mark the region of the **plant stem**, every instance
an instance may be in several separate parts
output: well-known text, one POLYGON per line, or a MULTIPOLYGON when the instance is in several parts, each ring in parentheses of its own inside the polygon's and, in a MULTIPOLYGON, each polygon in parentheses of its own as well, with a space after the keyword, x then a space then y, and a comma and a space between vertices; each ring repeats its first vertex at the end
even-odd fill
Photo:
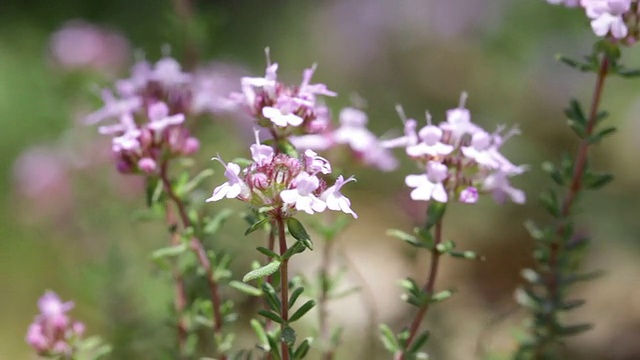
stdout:
MULTIPOLYGON (((268 248, 270 251, 274 251, 275 245, 275 237, 276 225, 273 221, 269 224, 271 225, 267 242, 268 248)), ((267 318, 265 321, 265 329, 268 333, 273 327, 273 322, 267 318)), ((273 286, 273 279, 271 275, 266 277, 266 282, 273 286)), ((266 360, 272 360, 272 355, 270 352, 266 354, 266 360)), ((266 263, 269 263, 272 259, 268 256, 266 256, 266 263)), ((265 298, 264 303, 265 307, 269 308, 265 298)))
MULTIPOLYGON (((603 55, 598 72, 586 127, 586 134, 580 143, 574 162, 574 170, 571 182, 562 203, 560 219, 569 219, 575 201, 583 186, 583 179, 587 163, 590 144, 589 138, 593 133, 597 121, 604 84, 609 68, 609 61, 606 55, 603 55)), ((565 243, 564 239, 566 229, 565 222, 561 221, 556 227, 555 233, 556 237, 554 242, 550 242, 547 281, 547 295, 553 305, 553 310, 544 317, 545 321, 546 335, 543 343, 537 347, 534 358, 540 360, 543 356, 547 342, 554 339, 557 313, 556 306, 563 300, 558 281, 564 270, 559 260, 560 256, 564 249, 565 243)))
MULTIPOLYGON (((179 358, 184 359, 185 355, 187 335, 187 328, 183 313, 187 302, 183 278, 176 265, 174 265, 172 271, 174 282, 174 292, 175 300, 174 305, 176 313, 178 317, 177 330, 178 342, 179 358)), ((166 220, 170 230, 171 245, 175 246, 180 244, 180 237, 176 230, 177 230, 178 225, 173 212, 168 202, 166 205, 166 220)))
MULTIPOLYGON (((280 268, 281 292, 281 317, 284 321, 281 325, 281 335, 288 324, 289 312, 288 289, 288 259, 283 259, 280 268)), ((287 250, 286 236, 283 216, 281 210, 278 210, 276 214, 276 220, 278 228, 279 244, 280 255, 284 255, 287 250)), ((281 340, 281 344, 282 360, 289 360, 289 348, 286 342, 281 340)))
MULTIPOLYGON (((190 240, 189 246, 196 254, 199 264, 205 271, 206 276, 211 298, 214 315, 214 333, 216 337, 221 339, 223 335, 222 330, 223 319, 221 312, 221 299, 219 293, 218 284, 216 280, 206 251, 202 243, 198 238, 194 236, 190 240)), ((176 206, 184 229, 191 227, 192 225, 187 213, 185 204, 174 191, 168 176, 168 161, 162 161, 160 176, 166 194, 172 200, 176 206)), ((218 354, 219 360, 226 360, 226 354, 218 354)))
MULTIPOLYGON (((441 254, 436 248, 442 241, 442 218, 435 224, 434 231, 434 243, 433 248, 431 251, 431 262, 429 270, 428 278, 423 287, 423 291, 430 297, 434 293, 435 282, 438 270, 439 261, 441 254)), ((421 324, 429 309, 430 301, 426 301, 418 311, 409 329, 409 336, 406 342, 406 346, 401 353, 397 353, 394 360, 404 360, 406 352, 417 334, 421 324)))

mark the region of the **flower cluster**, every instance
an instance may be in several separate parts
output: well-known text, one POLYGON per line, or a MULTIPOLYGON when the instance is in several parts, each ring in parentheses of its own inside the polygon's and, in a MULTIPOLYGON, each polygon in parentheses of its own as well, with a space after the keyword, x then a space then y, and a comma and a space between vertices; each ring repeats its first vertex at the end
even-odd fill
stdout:
POLYGON ((408 156, 417 162, 424 172, 416 175, 408 175, 405 180, 406 185, 412 188, 411 197, 414 200, 449 202, 452 196, 462 203, 475 203, 482 192, 491 193, 497 202, 503 202, 508 198, 517 203, 524 203, 526 197, 522 191, 510 186, 509 177, 525 172, 524 166, 515 166, 499 152, 500 148, 509 137, 519 132, 515 128, 503 135, 503 126, 493 133, 487 132, 477 125, 472 123, 469 110, 463 107, 467 94, 463 94, 458 108, 448 110, 446 120, 438 125, 433 125, 429 114, 427 114, 427 125, 417 131, 417 122, 413 119, 406 119, 401 112, 404 123, 404 136, 382 142, 383 146, 390 148, 397 147, 404 147, 408 156))
POLYGON ((84 325, 79 322, 71 320, 65 313, 74 307, 72 302, 62 302, 58 296, 53 292, 47 291, 38 301, 40 313, 29 327, 26 337, 26 341, 40 355, 67 357, 74 351, 74 345, 84 332, 84 325))
POLYGON ((318 96, 337 96, 335 92, 328 90, 325 84, 311 84, 311 79, 316 69, 315 63, 311 68, 304 70, 302 81, 299 86, 289 86, 277 81, 278 64, 268 62, 265 77, 243 77, 241 81, 242 93, 231 93, 232 100, 257 120, 258 125, 270 129, 275 138, 283 138, 293 134, 299 134, 318 133, 325 129, 330 122, 328 107, 318 102, 318 96))
POLYGON ((341 145, 346 145, 357 160, 368 166, 374 167, 382 171, 393 171, 398 165, 397 161, 389 150, 382 146, 377 137, 366 127, 368 120, 367 115, 361 110, 354 108, 345 108, 340 111, 339 118, 340 126, 337 128, 327 127, 323 132, 316 134, 311 134, 291 137, 290 140, 295 147, 299 149, 308 149, 322 151, 341 145))
POLYGON ((173 155, 191 155, 199 149, 199 141, 190 134, 184 125, 185 115, 190 110, 192 93, 189 86, 192 79, 190 74, 184 73, 176 60, 168 57, 160 60, 153 66, 145 61, 137 63, 132 69, 131 78, 116 81, 117 98, 110 90, 103 90, 104 107, 88 116, 87 122, 93 124, 109 119, 117 119, 117 123, 99 127, 99 133, 113 136, 112 150, 117 159, 117 169, 124 173, 140 171, 151 174, 157 171, 158 164, 162 157, 173 155))
POLYGON ((602 37, 610 34, 613 38, 621 40, 623 39, 630 43, 635 43, 638 37, 638 31, 640 19, 638 0, 546 0, 552 4, 563 4, 570 7, 580 6, 585 9, 586 14, 591 20, 591 27, 596 35, 602 37))
POLYGON ((326 182, 319 174, 328 175, 332 170, 328 160, 319 156, 312 150, 305 151, 301 159, 282 153, 275 153, 274 149, 269 146, 261 144, 256 130, 256 143, 250 146, 253 161, 243 171, 238 164, 231 162, 226 164, 218 157, 214 158, 224 165, 227 182, 215 188, 212 195, 207 201, 216 201, 226 198, 237 198, 257 208, 278 211, 286 217, 291 216, 297 211, 303 211, 309 214, 323 211, 327 209, 344 212, 358 218, 350 206, 350 200, 341 193, 341 188, 350 181, 356 181, 352 176, 345 180, 341 174, 332 186, 328 187, 326 182))

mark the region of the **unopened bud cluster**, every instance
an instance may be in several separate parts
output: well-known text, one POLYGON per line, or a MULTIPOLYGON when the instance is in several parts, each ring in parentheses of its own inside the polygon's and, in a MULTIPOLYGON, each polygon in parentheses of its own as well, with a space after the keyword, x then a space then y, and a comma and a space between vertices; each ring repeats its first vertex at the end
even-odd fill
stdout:
POLYGON ((69 358, 72 354, 74 350, 74 345, 84 332, 84 325, 69 318, 66 313, 73 308, 73 302, 67 302, 63 303, 60 299, 54 292, 48 291, 39 299, 38 305, 41 312, 29 327, 26 337, 26 342, 40 355, 51 357, 69 358))
POLYGON ((200 145, 198 140, 192 136, 184 125, 185 114, 189 114, 192 107, 192 75, 182 71, 177 61, 168 57, 160 60, 153 66, 144 60, 133 66, 130 78, 117 81, 115 85, 116 94, 109 90, 103 90, 104 107, 88 116, 87 123, 94 124, 109 119, 115 119, 117 123, 99 127, 99 133, 113 136, 112 150, 116 158, 118 170, 124 173, 143 172, 149 174, 155 173, 162 158, 170 156, 183 156, 190 155, 198 151, 200 145))
POLYGON ((406 185, 412 188, 411 196, 413 200, 448 202, 454 199, 464 203, 475 203, 481 193, 491 193, 497 202, 503 202, 507 199, 517 203, 525 203, 525 193, 510 186, 509 178, 524 172, 524 166, 515 166, 500 153, 500 148, 509 137, 519 132, 515 128, 503 135, 504 127, 490 134, 472 122, 469 110, 464 107, 467 94, 463 94, 460 106, 447 111, 446 120, 438 125, 431 124, 431 116, 427 113, 427 125, 417 131, 417 122, 413 119, 404 119, 404 136, 382 142, 383 146, 390 148, 397 147, 404 147, 408 156, 417 162, 423 173, 408 175, 405 180, 406 185))
POLYGON ((226 164, 219 158, 214 158, 224 165, 227 182, 215 188, 212 195, 207 201, 216 201, 226 198, 236 198, 268 213, 274 211, 282 216, 287 217, 293 216, 297 211, 303 211, 309 214, 323 211, 327 209, 344 212, 356 217, 350 206, 350 200, 340 192, 343 185, 356 179, 352 177, 346 180, 340 175, 333 185, 328 187, 326 181, 320 176, 332 173, 331 166, 328 160, 319 156, 311 150, 305 151, 301 159, 282 153, 276 154, 272 147, 260 144, 256 130, 256 143, 250 146, 253 162, 243 170, 238 164, 230 162, 226 164))

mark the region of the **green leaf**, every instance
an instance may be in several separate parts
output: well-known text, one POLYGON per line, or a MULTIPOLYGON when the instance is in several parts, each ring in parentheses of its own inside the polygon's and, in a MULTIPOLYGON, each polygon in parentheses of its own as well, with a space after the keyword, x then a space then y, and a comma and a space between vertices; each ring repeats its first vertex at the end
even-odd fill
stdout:
POLYGON ((266 331, 262 325, 259 321, 255 319, 251 319, 250 324, 257 336, 260 344, 266 352, 270 352, 270 347, 267 334, 266 331))
POLYGON ((565 301, 559 305, 559 310, 565 311, 569 311, 577 308, 583 306, 586 302, 585 300, 581 299, 577 299, 575 300, 565 301))
POLYGON ((528 220, 524 222, 524 226, 525 228, 529 233, 532 238, 537 240, 541 240, 545 238, 547 234, 541 229, 531 220, 528 220))
POLYGON ((436 250, 442 254, 448 253, 455 248, 456 244, 452 241, 451 240, 447 240, 436 245, 436 250))
POLYGON ((427 211, 427 216, 426 223, 424 229, 429 230, 437 223, 442 219, 446 210, 446 203, 442 203, 435 201, 430 201, 427 211))
POLYGON ((478 254, 472 251, 466 250, 468 251, 457 252, 459 251, 449 251, 448 253, 451 257, 464 259, 471 260, 485 261, 486 259, 485 257, 478 254))
POLYGON ((304 291, 304 287, 300 286, 293 290, 288 302, 289 306, 289 308, 292 308, 298 298, 304 291))
POLYGON ((276 259, 276 260, 280 258, 280 256, 276 253, 264 247, 257 247, 256 249, 263 254, 272 259, 276 259))
POLYGON ((448 299, 454 294, 454 290, 444 290, 435 294, 430 297, 430 302, 433 303, 441 302, 448 299))
POLYGON ((287 219, 287 227, 291 235, 297 240, 310 250, 313 250, 311 239, 309 235, 304 227, 301 222, 294 218, 291 217, 287 219))
POLYGON ((313 300, 309 300, 304 304, 289 318, 289 322, 293 322, 298 320, 314 307, 317 303, 313 300))
POLYGON ((408 355, 409 354, 414 354, 418 352, 427 342, 430 335, 430 332, 427 330, 418 335, 407 350, 408 355))
POLYGON ((219 212, 211 219, 206 219, 204 227, 203 232, 210 235, 215 234, 230 215, 233 214, 233 211, 229 209, 224 209, 219 212))
POLYGON ((425 247, 424 245, 419 239, 412 235, 397 229, 390 229, 386 231, 386 235, 388 236, 397 238, 413 246, 418 247, 425 247))
POLYGON ((229 284, 231 287, 248 295, 257 297, 262 296, 263 292, 259 289, 248 284, 241 282, 233 280, 229 284))
POLYGON ((593 329, 593 324, 585 323, 584 324, 580 324, 567 326, 563 326, 559 327, 558 332, 559 335, 565 337, 578 335, 589 330, 593 329))
POLYGON ((395 336, 390 328, 385 324, 380 324, 379 328, 381 336, 381 340, 385 348, 392 353, 396 353, 400 348, 399 344, 395 336))
MULTIPOLYGON (((211 169, 205 169, 192 178, 191 180, 176 188, 176 193, 180 198, 194 190, 198 186, 199 186, 202 181, 214 174, 214 171, 211 169)), ((188 173, 187 176, 188 179, 188 173)))
POLYGON ((547 191, 540 194, 539 198, 540 202, 543 206, 551 215, 555 217, 559 217, 561 212, 560 207, 559 200, 557 194, 554 190, 551 189, 547 191))
POLYGON ((520 273, 522 277, 530 283, 535 285, 536 284, 541 284, 542 282, 542 277, 535 270, 528 268, 524 268, 520 273))
POLYGON ((591 144, 596 144, 602 140, 604 138, 613 134, 617 132, 617 129, 614 127, 608 127, 587 138, 587 141, 591 144))
POLYGON ((282 324, 285 322, 279 315, 272 311, 261 309, 262 310, 258 310, 258 314, 264 317, 277 323, 282 324))
POLYGON ((585 188, 591 190, 596 190, 601 188, 608 184, 614 180, 614 175, 609 173, 601 174, 596 174, 590 173, 585 175, 583 180, 585 188))
POLYGON ((275 260, 262 267, 253 270, 248 273, 243 277, 242 281, 247 282, 256 279, 265 277, 270 275, 277 271, 280 268, 281 262, 277 260, 275 260))
POLYGON ((270 308, 278 312, 282 311, 281 310, 281 302, 278 296, 278 295, 273 287, 270 283, 266 282, 262 284, 262 288, 263 292, 265 295, 265 299, 270 308))
POLYGON ((155 260, 161 259, 167 257, 172 257, 177 256, 185 252, 189 249, 188 245, 185 243, 181 244, 167 247, 156 250, 152 252, 152 259, 155 260))
POLYGON ((621 55, 621 51, 619 45, 610 41, 607 39, 602 39, 594 44, 594 52, 603 54, 615 65, 617 61, 621 55))
POLYGON ((560 54, 555 55, 556 60, 557 60, 569 66, 582 72, 590 72, 594 70, 594 67, 590 64, 571 59, 560 54))
POLYGON ((560 172, 553 163, 549 162, 543 162, 542 166, 542 170, 549 174, 552 179, 557 185, 562 186, 566 183, 565 179, 560 172))
POLYGON ((269 222, 269 218, 267 217, 265 217, 261 219, 252 224, 245 232, 245 236, 257 230, 262 227, 267 223, 269 222))
POLYGON ((579 125, 580 125, 583 130, 586 125, 588 121, 581 106, 580 102, 576 99, 571 99, 570 102, 569 107, 564 110, 566 117, 579 125))
POLYGON ((311 347, 311 344, 313 340, 314 339, 310 337, 306 337, 302 342, 299 347, 295 350, 293 355, 293 359, 297 360, 298 359, 303 359, 307 354, 311 347))
POLYGON ((150 208, 156 203, 158 202, 163 192, 163 185, 159 178, 155 177, 148 177, 146 183, 145 198, 147 207, 150 208))
POLYGON ((633 78, 640 77, 640 69, 628 69, 623 67, 619 67, 616 72, 616 74, 624 78, 633 78))
POLYGON ((598 270, 600 271, 594 271, 582 274, 570 274, 565 276, 560 279, 560 283, 567 285, 573 284, 577 282, 590 281, 605 275, 604 271, 598 270))
POLYGON ((294 254, 297 254, 303 252, 307 247, 301 242, 297 242, 292 245, 292 246, 288 248, 286 252, 279 257, 282 259, 287 259, 291 258, 294 254))

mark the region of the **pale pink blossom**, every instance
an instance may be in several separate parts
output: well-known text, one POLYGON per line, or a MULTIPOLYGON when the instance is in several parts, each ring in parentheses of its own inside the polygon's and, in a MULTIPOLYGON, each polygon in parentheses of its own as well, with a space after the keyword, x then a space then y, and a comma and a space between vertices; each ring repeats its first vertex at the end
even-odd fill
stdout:
POLYGON ((341 174, 336 180, 335 184, 327 189, 322 193, 321 198, 325 202, 327 206, 330 210, 339 211, 349 214, 356 218, 358 217, 356 213, 351 209, 351 203, 349 199, 343 195, 340 191, 343 186, 347 183, 351 181, 356 181, 353 176, 345 180, 341 174))

